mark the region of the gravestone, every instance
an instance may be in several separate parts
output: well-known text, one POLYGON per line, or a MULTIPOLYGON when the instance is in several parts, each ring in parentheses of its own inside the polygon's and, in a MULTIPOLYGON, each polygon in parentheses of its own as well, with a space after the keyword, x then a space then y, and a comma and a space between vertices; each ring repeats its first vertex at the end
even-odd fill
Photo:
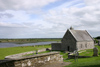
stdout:
POLYGON ((36 54, 38 54, 38 50, 36 50, 36 54))
POLYGON ((50 49, 48 48, 46 48, 46 51, 50 51, 50 49))
POLYGON ((98 56, 98 49, 99 48, 95 47, 93 49, 93 56, 98 56))
POLYGON ((67 49, 66 51, 65 49, 64 53, 68 53, 67 49))
POLYGON ((33 54, 34 56, 34 53, 33 54))

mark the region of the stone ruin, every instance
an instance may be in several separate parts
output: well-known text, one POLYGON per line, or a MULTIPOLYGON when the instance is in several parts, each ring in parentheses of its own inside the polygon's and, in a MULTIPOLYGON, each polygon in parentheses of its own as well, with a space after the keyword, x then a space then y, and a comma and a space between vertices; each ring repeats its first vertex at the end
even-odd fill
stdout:
POLYGON ((2 60, 0 60, 0 67, 41 67, 43 65, 56 62, 57 63, 61 62, 59 63, 63 62, 63 58, 62 55, 59 54, 59 52, 49 52, 51 53, 38 54, 30 56, 22 57, 10 59, 12 58, 10 58, 2 60))

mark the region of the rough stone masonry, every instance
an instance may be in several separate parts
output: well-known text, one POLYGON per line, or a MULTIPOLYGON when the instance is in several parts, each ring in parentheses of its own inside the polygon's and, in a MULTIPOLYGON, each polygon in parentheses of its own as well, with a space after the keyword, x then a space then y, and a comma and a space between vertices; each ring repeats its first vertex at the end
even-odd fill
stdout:
POLYGON ((0 67, 41 67, 42 65, 56 62, 63 62, 63 58, 62 57, 59 53, 60 52, 49 52, 51 53, 39 54, 25 57, 21 57, 13 59, 9 59, 1 60, 0 63, 0 67))

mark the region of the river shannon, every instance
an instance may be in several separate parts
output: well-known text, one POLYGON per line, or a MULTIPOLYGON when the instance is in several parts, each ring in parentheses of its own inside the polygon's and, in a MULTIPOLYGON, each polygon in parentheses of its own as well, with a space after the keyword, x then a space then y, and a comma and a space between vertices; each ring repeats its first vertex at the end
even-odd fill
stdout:
POLYGON ((54 43, 58 43, 55 41, 51 41, 49 42, 43 42, 31 43, 26 43, 22 44, 12 43, 0 43, 0 48, 10 47, 14 47, 23 46, 27 46, 40 45, 44 45, 54 43))

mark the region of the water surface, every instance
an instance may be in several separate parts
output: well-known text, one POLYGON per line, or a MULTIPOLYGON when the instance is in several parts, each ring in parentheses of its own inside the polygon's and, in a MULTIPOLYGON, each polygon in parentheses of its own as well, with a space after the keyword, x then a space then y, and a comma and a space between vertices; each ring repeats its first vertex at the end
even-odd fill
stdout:
POLYGON ((56 41, 51 41, 49 42, 43 42, 31 43, 26 43, 22 44, 12 43, 0 43, 0 48, 10 47, 14 47, 23 46, 27 46, 40 45, 44 45, 54 43, 56 43, 56 41))

